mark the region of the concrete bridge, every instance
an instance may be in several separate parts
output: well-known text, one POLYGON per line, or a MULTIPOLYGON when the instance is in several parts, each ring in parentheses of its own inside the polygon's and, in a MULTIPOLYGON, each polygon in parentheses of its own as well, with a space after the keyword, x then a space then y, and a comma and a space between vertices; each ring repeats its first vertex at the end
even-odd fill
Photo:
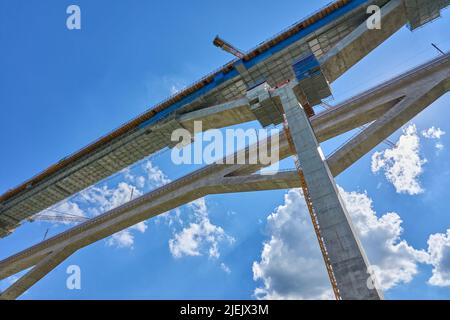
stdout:
MULTIPOLYGON (((25 219, 35 214, 157 151, 174 145, 170 138, 173 129, 184 128, 192 132, 195 121, 203 121, 203 129, 221 128, 245 122, 257 120, 264 126, 280 124, 286 118, 294 145, 294 151, 286 134, 279 135, 278 151, 281 159, 294 155, 300 162, 320 229, 330 268, 340 299, 382 299, 382 292, 366 287, 368 260, 353 230, 353 226, 335 186, 334 178, 450 89, 450 54, 445 54, 350 99, 322 113, 315 114, 313 107, 331 94, 329 84, 345 72, 404 25, 416 28, 438 17, 440 10, 448 5, 450 1, 392 0, 367 1, 357 0, 340 0, 330 5, 263 44, 240 59, 234 60, 216 72, 76 153, 66 158, 23 184, 0 197, 0 236, 6 236, 25 219), (358 135, 354 137, 326 159, 318 152, 319 144, 365 124, 371 124, 358 135), (370 30, 366 23, 366 8, 373 3, 379 6, 383 27, 379 30, 370 30)), ((0 280, 23 270, 31 268, 25 275, 0 295, 1 299, 15 299, 69 256, 78 250, 128 227, 209 194, 292 188, 301 186, 297 171, 280 172, 273 175, 264 175, 257 173, 265 165, 251 164, 250 146, 245 152, 248 162, 244 164, 212 164, 27 249, 0 262, 0 280)), ((270 144, 272 139, 259 142, 255 148, 270 144)))

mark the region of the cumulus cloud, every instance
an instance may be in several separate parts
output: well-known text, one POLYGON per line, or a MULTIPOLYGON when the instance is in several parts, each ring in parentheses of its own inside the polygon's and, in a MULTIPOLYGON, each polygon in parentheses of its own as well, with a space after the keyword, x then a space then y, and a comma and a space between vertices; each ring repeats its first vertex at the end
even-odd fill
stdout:
POLYGON ((450 229, 448 229, 445 235, 440 233, 431 235, 428 240, 429 264, 433 265, 432 275, 428 282, 429 284, 442 287, 446 286, 450 286, 450 229))
POLYGON ((141 222, 131 227, 124 230, 118 232, 114 234, 106 240, 107 245, 119 248, 133 248, 134 242, 134 235, 131 231, 135 230, 141 233, 145 233, 147 229, 147 225, 145 222, 141 222))
POLYGON ((420 141, 417 132, 416 126, 412 124, 405 128, 402 135, 394 148, 388 149, 381 152, 375 152, 372 157, 372 161, 371 168, 373 173, 383 171, 388 181, 392 183, 395 188, 397 193, 404 193, 412 195, 416 195, 424 192, 418 179, 423 171, 423 165, 428 161, 421 158, 419 153, 420 149, 420 141))
POLYGON ((200 256, 203 252, 207 251, 209 256, 213 258, 217 258, 220 256, 218 248, 218 242, 222 240, 225 236, 225 232, 222 228, 212 224, 208 219, 202 219, 200 222, 191 224, 180 232, 174 235, 174 238, 169 240, 169 244, 170 250, 174 257, 179 258, 183 256, 200 256))
MULTIPOLYGON (((261 281, 262 285, 255 290, 255 296, 260 299, 327 299, 333 297, 325 267, 304 200, 300 190, 292 189, 285 195, 284 204, 279 206, 267 219, 267 223, 270 239, 264 243, 260 261, 253 263, 253 275, 255 281, 261 281)), ((387 290, 397 285, 410 282, 418 271, 418 263, 427 261, 427 253, 413 248, 406 241, 401 239, 402 229, 402 219, 395 213, 387 213, 379 218, 374 211, 371 200, 366 193, 346 192, 340 188, 340 192, 370 261, 376 272, 377 279, 382 289, 387 290)))
POLYGON ((332 297, 332 292, 323 261, 303 196, 298 189, 290 189, 284 198, 284 204, 279 206, 267 219, 267 226, 270 239, 264 243, 260 262, 253 262, 253 277, 255 281, 261 280, 263 285, 255 290, 255 296, 259 299, 323 299, 332 297))
POLYGON ((195 215, 201 218, 206 217, 208 216, 208 212, 205 198, 199 198, 187 204, 188 207, 191 208, 195 215))
POLYGON ((144 163, 143 168, 147 174, 147 178, 149 182, 150 182, 152 186, 159 187, 166 184, 171 182, 171 181, 158 166, 153 165, 152 161, 148 161, 144 163))
POLYGON ((169 241, 169 248, 172 254, 176 258, 180 258, 184 256, 198 256, 207 255, 211 258, 219 258, 220 254, 219 245, 223 242, 233 243, 234 238, 230 236, 219 226, 212 224, 209 218, 205 199, 203 197, 188 204, 188 206, 194 213, 191 218, 192 220, 189 224, 180 231, 174 233, 173 237, 169 241))
POLYGON ((109 246, 113 246, 119 248, 132 248, 134 243, 134 237, 128 229, 120 231, 114 234, 106 240, 107 245, 109 246))

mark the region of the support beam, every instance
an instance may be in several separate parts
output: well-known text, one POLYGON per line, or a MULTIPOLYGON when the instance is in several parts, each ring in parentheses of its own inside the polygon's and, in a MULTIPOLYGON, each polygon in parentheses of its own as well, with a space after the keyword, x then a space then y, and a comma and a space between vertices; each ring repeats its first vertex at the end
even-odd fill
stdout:
MULTIPOLYGON (((440 72, 434 73, 432 75, 410 85, 404 91, 404 97, 396 104, 388 110, 380 117, 363 131, 337 150, 329 157, 328 162, 329 166, 333 168, 332 171, 333 176, 337 176, 379 144, 386 139, 403 125, 409 121, 441 96, 449 91, 450 87, 450 68, 443 68, 440 72)), ((450 65, 450 63, 447 56, 447 65, 450 65)))
MULTIPOLYGON (((245 158, 249 164, 238 164, 234 165, 220 164, 212 164, 196 171, 105 213, 25 250, 4 260, 0 261, 0 279, 3 279, 39 263, 43 259, 52 252, 57 252, 67 247, 79 249, 84 247, 140 222, 155 216, 209 194, 276 189, 293 187, 297 185, 288 173, 280 173, 276 175, 248 175, 266 166, 261 164, 251 164, 253 159, 249 152, 254 147, 250 146, 244 150, 245 158), (237 175, 232 173, 248 171, 237 175)), ((284 144, 274 147, 274 152, 286 155, 286 151, 279 151, 285 148, 284 144)), ((270 138, 256 144, 259 148, 264 148, 271 142, 270 138)), ((243 150, 229 156, 234 157, 243 150)), ((227 159, 220 162, 227 163, 227 159)))
POLYGON ((391 109, 410 92, 412 87, 431 81, 438 78, 443 79, 448 78, 450 73, 450 54, 447 53, 412 69, 404 73, 346 100, 329 110, 320 113, 311 118, 311 123, 319 141, 322 142, 376 120, 382 116, 391 109))
MULTIPOLYGON (((296 171, 287 171, 274 174, 255 174, 242 176, 222 177, 218 177, 213 184, 211 181, 210 193, 225 193, 254 191, 283 189, 299 187, 299 181, 296 171)), ((68 257, 81 247, 79 242, 73 241, 70 247, 62 247, 54 251, 43 251, 40 256, 39 262, 25 275, 18 280, 0 295, 0 299, 4 299, 8 300, 15 299, 21 295, 33 285, 47 274, 68 257)), ((19 265, 17 261, 10 261, 9 266, 2 263, 2 278, 9 275, 3 273, 12 267, 19 265)), ((36 247, 42 246, 41 244, 36 247)))
POLYGON ((0 300, 13 300, 17 298, 30 288, 37 282, 55 268, 72 254, 75 250, 68 248, 63 248, 55 252, 49 254, 29 271, 9 287, 4 292, 0 293, 0 300))
POLYGON ((377 300, 382 298, 382 294, 376 289, 369 289, 367 285, 369 262, 355 232, 350 218, 338 191, 330 171, 321 151, 313 130, 305 112, 297 100, 291 85, 287 85, 277 91, 282 103, 297 152, 297 156, 300 162, 320 228, 325 245, 342 299, 364 299, 377 300))
MULTIPOLYGON (((82 189, 85 182, 95 176, 106 168, 111 174, 125 165, 122 159, 136 157, 151 153, 169 144, 163 141, 168 141, 167 128, 155 126, 155 130, 141 136, 137 132, 127 138, 123 143, 123 150, 104 150, 97 154, 98 160, 84 168, 81 161, 80 167, 74 167, 64 173, 65 177, 59 176, 29 190, 23 196, 13 199, 4 205, 0 204, 0 217, 4 217, 0 222, 0 237, 13 229, 17 224, 17 220, 8 219, 8 216, 23 219, 30 215, 49 207, 67 196, 67 189, 73 194, 82 189), (59 192, 59 197, 54 195, 59 192)), ((417 83, 432 74, 450 69, 448 54, 437 60, 434 60, 361 94, 337 106, 332 110, 321 113, 311 118, 311 122, 318 140, 322 142, 364 124, 375 120, 384 114, 402 99, 406 88, 413 83, 417 83)), ((238 123, 256 120, 255 114, 251 109, 248 99, 244 98, 222 104, 180 115, 175 118, 171 125, 183 127, 192 132, 195 120, 203 120, 203 130, 218 127, 234 125, 238 123)))

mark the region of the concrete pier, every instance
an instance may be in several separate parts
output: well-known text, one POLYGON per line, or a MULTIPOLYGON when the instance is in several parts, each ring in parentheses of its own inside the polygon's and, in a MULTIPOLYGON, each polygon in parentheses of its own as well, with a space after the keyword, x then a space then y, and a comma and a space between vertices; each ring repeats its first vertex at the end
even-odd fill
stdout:
POLYGON ((342 299, 365 299, 375 300, 382 299, 382 294, 377 289, 368 289, 367 282, 369 276, 367 272, 370 265, 353 227, 350 217, 340 196, 333 177, 321 151, 308 117, 296 97, 290 84, 277 91, 284 109, 294 143, 310 194, 320 227, 322 237, 324 241, 342 299))

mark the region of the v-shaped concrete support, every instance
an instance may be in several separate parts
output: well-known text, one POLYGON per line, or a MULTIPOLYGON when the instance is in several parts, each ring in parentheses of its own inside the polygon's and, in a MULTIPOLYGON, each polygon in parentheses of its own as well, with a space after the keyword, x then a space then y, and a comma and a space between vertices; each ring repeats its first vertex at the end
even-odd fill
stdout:
MULTIPOLYGON (((403 84, 399 81, 397 89, 390 93, 391 100, 383 104, 389 108, 384 109, 375 121, 360 133, 338 149, 328 158, 328 163, 333 169, 332 173, 335 177, 342 172, 383 141, 440 97, 449 91, 450 87, 450 60, 448 54, 436 60, 435 63, 429 66, 432 70, 428 69, 421 70, 422 73, 426 73, 425 77, 418 72, 417 76, 421 76, 420 80, 411 82, 411 79, 403 84)), ((386 99, 390 95, 384 95, 386 99)))
POLYGON ((0 300, 12 300, 17 298, 61 263, 71 255, 75 250, 67 247, 54 252, 50 253, 38 263, 29 271, 15 282, 8 288, 4 292, 0 293, 0 300))
POLYGON ((356 233, 344 203, 339 194, 336 184, 321 150, 307 115, 301 104, 297 100, 291 85, 287 85, 275 92, 280 99, 285 112, 288 124, 297 153, 297 157, 301 166, 318 223, 320 231, 320 236, 323 240, 326 250, 336 281, 341 298, 347 300, 352 299, 377 300, 382 298, 382 293, 375 288, 368 285, 370 265, 356 233))

